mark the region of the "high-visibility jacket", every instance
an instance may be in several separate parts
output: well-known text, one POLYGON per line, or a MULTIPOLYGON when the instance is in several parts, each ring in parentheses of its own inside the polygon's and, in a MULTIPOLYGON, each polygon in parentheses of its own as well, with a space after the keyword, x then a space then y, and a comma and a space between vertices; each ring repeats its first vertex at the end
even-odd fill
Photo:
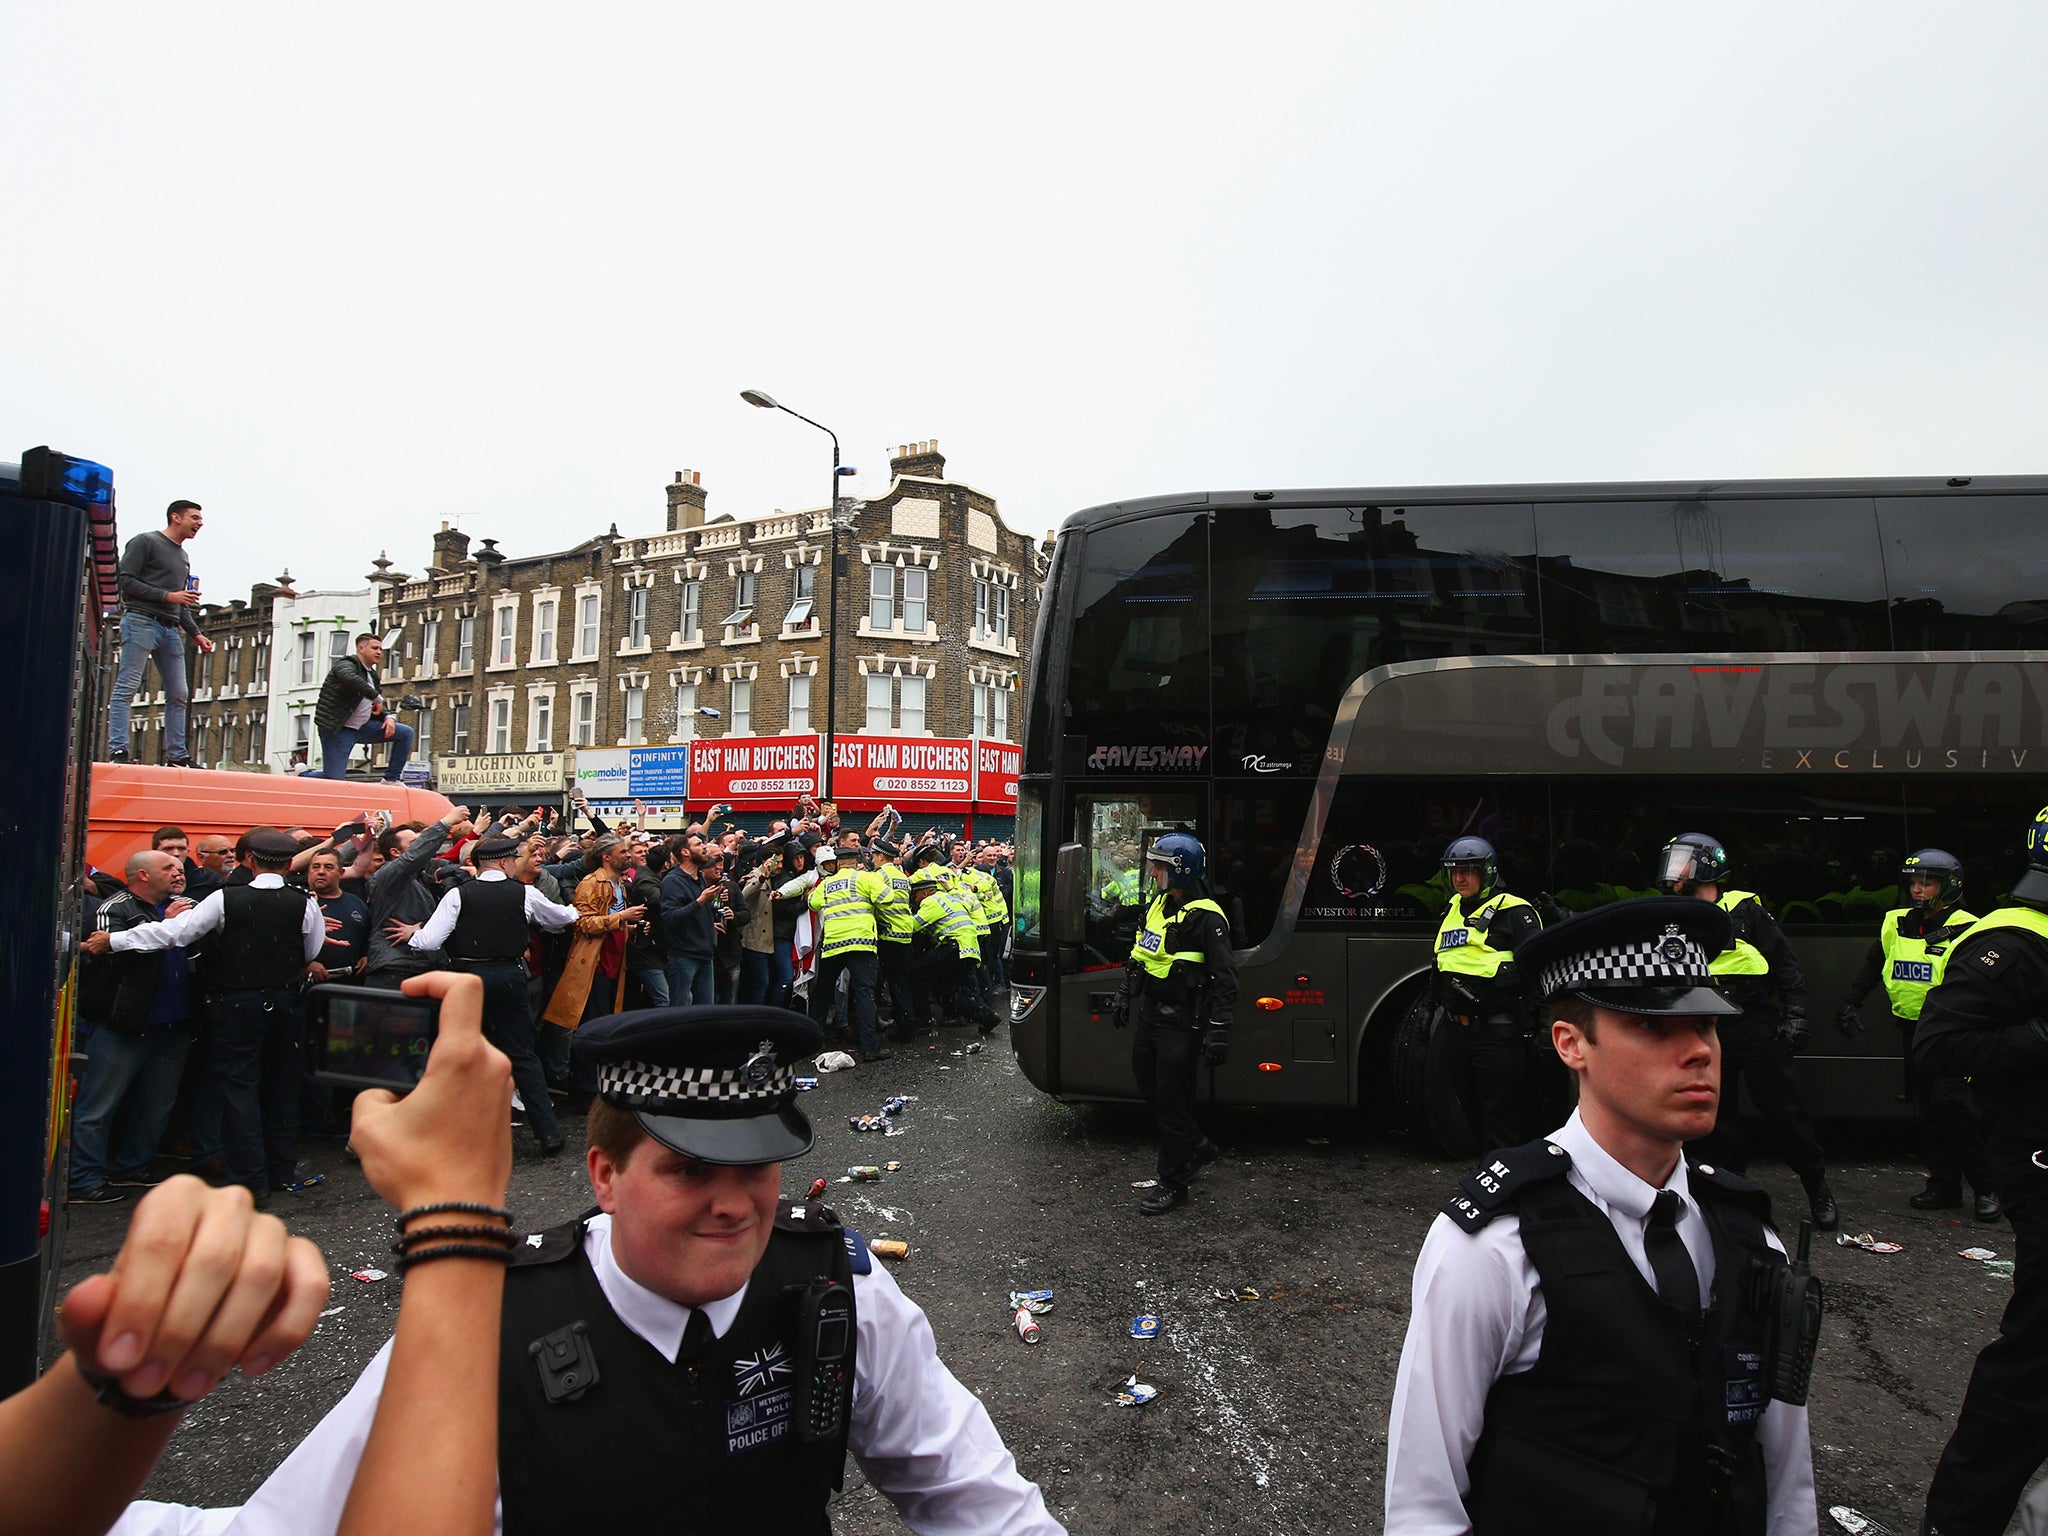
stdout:
POLYGON ((826 876, 810 889, 807 900, 810 908, 821 915, 820 958, 828 958, 844 952, 876 951, 878 930, 876 911, 885 896, 885 886, 873 872, 863 870, 849 870, 826 876))
POLYGON ((1185 914, 1200 911, 1212 912, 1227 925, 1227 918, 1220 906, 1208 898, 1198 898, 1187 901, 1170 917, 1166 913, 1166 893, 1156 896, 1146 911, 1143 924, 1135 937, 1131 956, 1152 976, 1162 979, 1168 978, 1176 961, 1199 965, 1207 961, 1206 950, 1174 951, 1168 949, 1168 930, 1176 925, 1185 914))
POLYGON ((958 899, 942 889, 936 889, 916 908, 915 921, 918 930, 929 932, 936 944, 953 944, 963 958, 979 963, 979 943, 972 917, 958 899))
POLYGON ((1911 907, 1888 912, 1881 929, 1880 942, 1884 963, 1882 979, 1894 1016, 1904 1020, 1918 1020, 1927 995, 1944 975, 1948 955, 1954 944, 1980 919, 1961 908, 1945 914, 1941 925, 1922 936, 1914 937, 1901 932, 1902 922, 1918 913, 1911 907))
POLYGON ((986 936, 991 930, 991 925, 983 905, 978 887, 972 878, 974 872, 970 866, 949 867, 943 889, 969 913, 980 936, 986 936))
POLYGON ((977 898, 983 919, 993 928, 1009 921, 1009 910, 998 883, 987 871, 977 866, 971 866, 961 872, 968 886, 977 898))
MULTIPOLYGON (((1709 970, 1712 975, 1742 975, 1763 976, 1769 974, 1770 964, 1761 951, 1744 939, 1736 937, 1728 947, 1710 959, 1709 970)), ((1715 904, 1733 916, 1737 907, 1743 902, 1757 898, 1745 891, 1724 891, 1715 904)))
POLYGON ((1463 912, 1464 897, 1454 897, 1437 933, 1434 960, 1439 971, 1491 979, 1498 973, 1502 965, 1512 957, 1511 949, 1492 947, 1487 933, 1495 915, 1530 905, 1526 900, 1507 892, 1495 892, 1468 915, 1463 912))
POLYGON ((886 888, 886 896, 875 906, 880 925, 880 938, 886 942, 907 942, 911 939, 915 925, 910 894, 910 881, 897 864, 885 864, 873 872, 886 888))

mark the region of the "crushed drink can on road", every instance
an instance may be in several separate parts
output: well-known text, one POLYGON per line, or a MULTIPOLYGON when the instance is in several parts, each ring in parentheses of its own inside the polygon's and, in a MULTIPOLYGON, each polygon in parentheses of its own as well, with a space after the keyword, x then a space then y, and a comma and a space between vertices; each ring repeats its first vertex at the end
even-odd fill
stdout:
POLYGON ((910 1100, 904 1096, 892 1096, 884 1102, 881 1108, 881 1113, 886 1117, 893 1117, 907 1107, 910 1100))
POLYGON ((1034 1316, 1032 1309, 1020 1305, 1013 1313, 1013 1324, 1025 1344, 1034 1345, 1041 1341, 1041 1329, 1034 1316))
POLYGON ((879 1181, 882 1176, 881 1167, 874 1165, 855 1165, 848 1167, 847 1173, 854 1181, 869 1182, 879 1181))
POLYGON ((1129 1331, 1131 1338, 1146 1340, 1157 1338, 1160 1327, 1160 1319, 1154 1315, 1138 1315, 1132 1321, 1129 1331))
POLYGON ((869 1242, 868 1246, 871 1252, 884 1258, 899 1259, 908 1258, 908 1243, 901 1240, 878 1239, 869 1242))
POLYGON ((852 1130, 859 1133, 879 1133, 889 1130, 889 1124, 886 1118, 877 1114, 849 1116, 849 1125, 852 1130))
POLYGON ((1122 1384, 1113 1395, 1113 1401, 1119 1405, 1132 1406, 1148 1403, 1160 1395, 1157 1386, 1140 1382, 1134 1374, 1122 1384))
POLYGON ((896 1172, 901 1171, 904 1165, 901 1161, 891 1161, 883 1165, 886 1172, 896 1172))
POLYGON ((381 1281, 387 1277, 387 1272, 374 1268, 369 1268, 351 1272, 351 1278, 365 1283, 381 1281))
POLYGON ((819 1080, 815 1075, 810 1077, 796 1077, 795 1082, 796 1090, 800 1092, 814 1091, 818 1086, 819 1080))
POLYGON ((984 1042, 978 1040, 969 1043, 964 1050, 967 1055, 980 1054, 984 1048, 984 1042))
POLYGON ((1843 1506, 1834 1506, 1829 1508, 1829 1515, 1842 1530, 1853 1536, 1895 1536, 1890 1528, 1850 1508, 1843 1506))
POLYGON ((1042 1313, 1049 1310, 1053 1304, 1053 1291, 1048 1288, 1032 1290, 1014 1290, 1009 1293, 1009 1304, 1014 1309, 1028 1310, 1033 1313, 1042 1313))
POLYGON ((1878 1241, 1869 1233, 1854 1235, 1844 1233, 1837 1236, 1837 1246, 1848 1246, 1860 1248, 1873 1253, 1882 1254, 1892 1254, 1902 1251, 1904 1245, 1894 1242, 1878 1241))
POLYGON ((825 1178, 820 1177, 814 1179, 809 1187, 806 1197, 807 1200, 815 1200, 825 1192, 827 1185, 825 1178))

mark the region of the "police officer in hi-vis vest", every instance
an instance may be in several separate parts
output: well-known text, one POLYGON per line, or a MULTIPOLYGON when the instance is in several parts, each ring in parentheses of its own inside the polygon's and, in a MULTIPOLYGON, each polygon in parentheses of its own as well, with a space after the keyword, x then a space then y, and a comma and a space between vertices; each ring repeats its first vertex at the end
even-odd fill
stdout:
POLYGON ((1941 979, 1954 941, 1979 919, 1960 905, 1964 875, 1959 860, 1944 850, 1929 847, 1908 855, 1899 871, 1911 905, 1885 913, 1879 934, 1836 1014, 1838 1029, 1852 1038, 1862 1034, 1861 1005, 1881 983, 1902 1036, 1908 1088, 1921 1110, 1928 1177, 1924 1190, 1908 1198, 1911 1207, 1922 1210, 1960 1208, 1965 1176, 1975 1193, 1974 1214, 1979 1221, 1996 1221, 2001 1213, 1968 1080, 1959 1076, 1929 1076, 1912 1070, 1912 1037, 1926 997, 1941 979))
POLYGON ((1948 950, 1940 983, 1925 999, 1913 1034, 1913 1066, 1918 1076, 1969 1076, 1984 1123, 1991 1178, 2014 1234, 2014 1288, 1994 1341, 1979 1354, 1952 1436, 1938 1464, 1927 1503, 1925 1530, 1932 1536, 1994 1536, 2005 1531, 2029 1479, 2048 1456, 2048 1189, 2048 809, 2040 811, 2026 835, 2027 868, 2004 903, 1969 928, 1948 950))
MULTIPOLYGON (((788 1010, 727 1005, 618 1013, 582 1024, 573 1050, 598 1073, 599 1096, 589 1112, 587 1170, 598 1212, 527 1236, 505 1276, 497 1391, 499 1529, 507 1536, 556 1536, 570 1531, 766 1532, 826 1536, 847 1452, 912 1531, 1013 1536, 1064 1536, 1035 1485, 1023 1477, 982 1404, 937 1357, 930 1324, 856 1233, 816 1202, 779 1200, 783 1163, 811 1151, 814 1132, 796 1104, 796 1068, 823 1045, 817 1026, 788 1010)), ((233 1522, 244 1536, 335 1530, 349 1497, 392 1356, 388 1343, 341 1401, 260 1488, 233 1522)))
POLYGON ((1708 957, 1733 942, 1730 916, 1700 901, 1649 896, 1598 908, 1531 935, 1517 954, 1539 996, 1553 1047, 1577 1083, 1577 1109, 1549 1137, 1493 1154, 1436 1216, 1415 1265, 1411 1313, 1391 1405, 1385 1511, 1387 1532, 1467 1532, 1474 1536, 1600 1536, 1627 1531, 1679 1536, 1813 1536, 1818 1524, 1801 1365, 1810 1366, 1818 1319, 1811 1284, 1788 1266, 1763 1190, 1720 1167, 1682 1154, 1714 1124, 1718 1088, 1718 1027, 1736 1014, 1712 984, 1708 957), (1771 1327, 1792 1301, 1799 1328, 1771 1327))
POLYGON ((1443 1027, 1451 1030, 1454 1085, 1479 1150, 1515 1145, 1526 1137, 1528 1058, 1523 980, 1512 958, 1517 947, 1541 926, 1537 911, 1528 901, 1498 888, 1498 858, 1492 843, 1474 835, 1453 840, 1441 860, 1453 895, 1435 940, 1435 996, 1443 1027))
POLYGON ((1732 941, 1712 958, 1711 969, 1724 993, 1743 1010, 1720 1025, 1722 1089, 1718 1121, 1700 1154, 1738 1171, 1746 1168, 1739 1097, 1745 1079, 1759 1112, 1781 1138, 1783 1153, 1805 1188, 1816 1229, 1829 1232, 1839 1224, 1838 1211, 1826 1178, 1824 1150, 1790 1069, 1790 1056, 1804 1048, 1809 1038, 1805 982, 1790 944, 1755 894, 1732 888, 1729 861, 1724 845, 1704 834, 1684 833, 1663 849, 1658 882, 1668 892, 1713 902, 1733 919, 1732 941))
POLYGON ((808 905, 820 918, 817 957, 809 998, 809 1012, 822 1029, 832 1013, 839 976, 847 976, 847 1010, 862 1062, 888 1060, 893 1053, 880 1044, 876 1023, 876 989, 879 975, 877 911, 888 899, 889 888, 879 876, 860 867, 858 849, 847 849, 849 857, 842 861, 833 845, 821 844, 813 851, 820 877, 808 892, 808 905))
POLYGON ((1229 1054, 1228 1034, 1237 1000, 1237 980, 1226 916, 1202 883, 1206 856, 1201 842, 1187 833, 1162 834, 1144 856, 1153 891, 1126 965, 1127 977, 1121 1010, 1135 1020, 1132 1065, 1139 1091, 1154 1113, 1159 1136, 1157 1187, 1138 1202, 1142 1214, 1165 1214, 1186 1201, 1192 1175, 1217 1156, 1218 1148, 1204 1137, 1194 1115, 1197 1062, 1221 1067, 1229 1054))

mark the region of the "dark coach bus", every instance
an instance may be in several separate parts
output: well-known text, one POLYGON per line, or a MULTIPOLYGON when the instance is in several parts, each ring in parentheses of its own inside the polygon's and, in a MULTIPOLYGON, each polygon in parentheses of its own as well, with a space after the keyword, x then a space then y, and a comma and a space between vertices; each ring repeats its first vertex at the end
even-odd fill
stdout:
POLYGON ((1143 848, 1166 829, 1196 831, 1237 942, 1243 989, 1230 1061, 1203 1088, 1216 1103, 1358 1106, 1454 1146, 1462 1140, 1419 996, 1447 892, 1438 859, 1452 838, 1475 832, 1497 845, 1506 887, 1577 909, 1652 890, 1658 849, 1680 831, 1706 831, 1730 847, 1735 886, 1760 893, 1802 956, 1816 1031, 1797 1071, 1816 1115, 1905 1115, 1896 1032, 1880 1026, 1852 1045, 1831 1028, 1832 1012, 1897 893, 1902 854, 1936 844, 1963 858, 1971 907, 1982 912, 2017 877, 2023 829, 2048 795, 2048 478, 1940 479, 1221 493, 1106 505, 1070 517, 1059 535, 1035 642, 1019 798, 1012 1012, 1015 1047, 1031 1081, 1064 1098, 1132 1098, 1128 1039, 1108 1019, 1133 931, 1143 848))
POLYGON ((0 1398, 33 1382, 54 1302, 62 1235, 72 1020, 91 751, 110 669, 101 668, 104 621, 117 608, 115 511, 111 473, 101 466, 36 448, 0 468, 0 541, 8 550, 12 574, 9 600, 0 606, 0 742, 0 846, 7 878, 0 882, 0 1398))

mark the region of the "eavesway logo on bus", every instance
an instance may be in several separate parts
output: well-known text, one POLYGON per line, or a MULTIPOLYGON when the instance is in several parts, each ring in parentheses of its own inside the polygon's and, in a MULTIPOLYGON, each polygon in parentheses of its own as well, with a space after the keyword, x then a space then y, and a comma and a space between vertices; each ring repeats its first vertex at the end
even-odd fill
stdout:
POLYGON ((1207 746, 1173 746, 1146 744, 1142 745, 1097 746, 1088 756, 1085 766, 1096 771, 1132 770, 1137 771, 1192 771, 1202 768, 1209 750, 1207 746))

